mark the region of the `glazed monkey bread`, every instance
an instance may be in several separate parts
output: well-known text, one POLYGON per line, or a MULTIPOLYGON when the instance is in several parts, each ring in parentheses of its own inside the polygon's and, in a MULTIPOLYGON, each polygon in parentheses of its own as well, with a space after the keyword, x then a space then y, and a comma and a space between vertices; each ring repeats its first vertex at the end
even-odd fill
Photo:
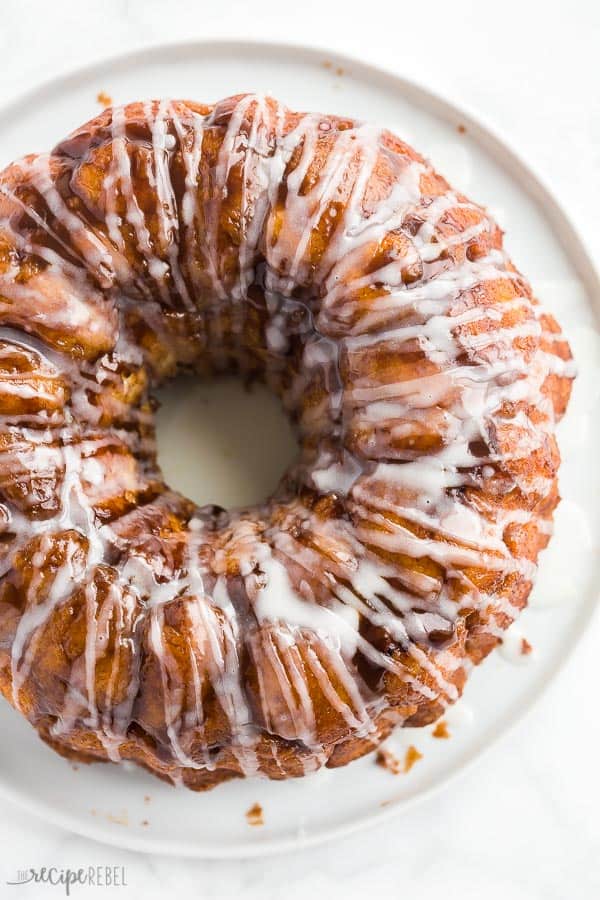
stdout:
POLYGON ((570 351, 554 319, 543 311, 502 247, 502 233, 485 210, 456 191, 419 155, 391 133, 341 117, 291 112, 271 97, 240 95, 209 106, 183 101, 155 101, 108 109, 46 154, 26 156, 0 174, 0 508, 2 565, 0 587, 0 688, 56 751, 81 760, 132 760, 156 774, 197 790, 256 772, 277 780, 347 763, 375 748, 394 726, 431 724, 461 694, 468 672, 488 654, 526 603, 557 500, 555 424, 566 408, 572 377, 570 351), (264 505, 233 511, 196 505, 164 484, 156 453, 152 390, 181 371, 205 376, 226 371, 265 381, 279 397, 298 434, 299 458, 264 505))

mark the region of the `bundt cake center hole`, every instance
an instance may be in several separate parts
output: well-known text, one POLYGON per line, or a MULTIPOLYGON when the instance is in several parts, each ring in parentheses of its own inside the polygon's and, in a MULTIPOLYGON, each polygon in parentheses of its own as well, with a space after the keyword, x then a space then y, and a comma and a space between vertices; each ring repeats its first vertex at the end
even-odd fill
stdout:
POLYGON ((298 448, 291 426, 276 397, 263 385, 255 384, 249 389, 236 377, 222 377, 210 381, 182 376, 155 393, 161 405, 156 418, 158 457, 165 479, 169 485, 200 505, 217 504, 226 508, 260 503, 273 492, 284 472, 298 455, 298 448))

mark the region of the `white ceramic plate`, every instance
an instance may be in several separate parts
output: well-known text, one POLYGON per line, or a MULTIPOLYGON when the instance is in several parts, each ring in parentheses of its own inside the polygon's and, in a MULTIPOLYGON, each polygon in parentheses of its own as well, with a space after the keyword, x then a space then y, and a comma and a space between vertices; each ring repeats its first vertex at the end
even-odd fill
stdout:
MULTIPOLYGON (((496 136, 465 112, 405 80, 328 52, 288 46, 222 42, 162 47, 111 61, 47 84, 0 114, 0 166, 26 152, 43 150, 98 111, 97 94, 104 91, 117 102, 167 95, 209 101, 247 90, 271 91, 293 108, 348 114, 388 126, 429 157, 446 176, 473 198, 488 205, 507 231, 507 245, 518 266, 529 276, 539 296, 560 319, 572 341, 581 372, 562 434, 564 461, 560 483, 564 500, 557 513, 555 538, 543 558, 532 605, 520 619, 519 628, 535 648, 527 665, 513 665, 496 652, 472 677, 460 706, 448 715, 451 740, 434 740, 430 729, 399 733, 389 742, 399 755, 411 743, 424 755, 407 775, 393 776, 367 758, 341 769, 282 784, 253 780, 229 783, 204 796, 174 789, 141 772, 107 765, 74 767, 48 750, 24 721, 5 704, 0 705, 0 791, 34 812, 70 829, 107 842, 144 851, 210 857, 259 855, 318 842, 406 809, 407 805, 443 784, 507 729, 544 689, 589 622, 596 601, 600 532, 598 444, 600 427, 600 339, 595 330, 598 279, 570 224, 532 173, 496 136), (257 801, 264 810, 264 826, 250 827, 244 813, 257 801)), ((226 504, 256 500, 275 485, 294 448, 272 398, 260 392, 249 398, 233 385, 193 386, 165 391, 160 434, 162 464, 175 485, 200 501, 226 504)))

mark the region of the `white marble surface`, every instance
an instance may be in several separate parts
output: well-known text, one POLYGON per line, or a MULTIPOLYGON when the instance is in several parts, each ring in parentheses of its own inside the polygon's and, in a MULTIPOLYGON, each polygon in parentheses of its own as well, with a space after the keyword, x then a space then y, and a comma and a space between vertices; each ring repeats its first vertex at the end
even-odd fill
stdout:
MULTIPOLYGON (((128 889, 74 888, 74 897, 125 896, 150 900, 176 892, 179 897, 272 899, 304 897, 352 898, 385 893, 388 897, 459 898, 466 900, 594 900, 600 896, 600 781, 597 762, 600 739, 600 717, 595 693, 599 682, 600 617, 577 653, 530 716, 442 793, 383 826, 317 849, 260 861, 194 862, 121 852, 60 831, 7 806, 0 807, 0 897, 64 896, 61 889, 5 885, 20 867, 112 865, 126 866, 128 889)), ((598 48, 600 44, 600 7, 595 0, 547 1, 503 0, 502 4, 438 0, 410 4, 404 0, 379 0, 378 4, 311 0, 292 6, 267 0, 231 0, 206 7, 200 0, 82 0, 78 2, 3 0, 0 9, 0 103, 27 87, 91 59, 158 42, 214 36, 286 38, 330 47, 382 63, 468 105, 500 129, 553 188, 567 210, 577 220, 595 257, 600 262, 600 95, 598 91, 598 48)))

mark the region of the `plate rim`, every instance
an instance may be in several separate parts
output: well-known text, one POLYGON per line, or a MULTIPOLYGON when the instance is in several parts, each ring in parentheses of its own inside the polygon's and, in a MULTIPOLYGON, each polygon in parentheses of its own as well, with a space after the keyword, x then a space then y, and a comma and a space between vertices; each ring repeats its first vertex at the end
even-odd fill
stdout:
MULTIPOLYGON (((32 104, 68 88, 76 80, 91 79, 105 72, 107 68, 124 70, 177 52, 179 58, 202 52, 215 54, 234 51, 273 56, 286 54, 302 61, 320 65, 326 60, 373 84, 383 84, 449 123, 466 126, 467 132, 501 169, 507 172, 543 214, 555 238, 584 285, 590 306, 599 319, 600 273, 582 235, 570 216, 564 209, 546 180, 535 171, 502 131, 490 123, 487 117, 461 101, 452 100, 446 93, 384 65, 320 44, 282 40, 212 37, 181 41, 177 40, 148 43, 136 49, 98 58, 92 62, 63 71, 51 78, 38 81, 0 106, 0 123, 25 104, 32 104)), ((494 745, 508 736, 531 712, 571 659, 586 630, 598 616, 600 589, 594 589, 570 625, 561 656, 543 684, 533 684, 527 690, 518 709, 504 714, 490 733, 477 738, 451 771, 444 773, 418 793, 356 817, 352 821, 310 834, 270 838, 260 842, 220 848, 126 832, 113 833, 96 822, 87 824, 43 801, 36 800, 0 781, 0 796, 36 817, 66 830, 108 845, 140 852, 199 859, 254 858, 304 849, 349 836, 361 830, 387 821, 434 795, 459 778, 494 745)))

